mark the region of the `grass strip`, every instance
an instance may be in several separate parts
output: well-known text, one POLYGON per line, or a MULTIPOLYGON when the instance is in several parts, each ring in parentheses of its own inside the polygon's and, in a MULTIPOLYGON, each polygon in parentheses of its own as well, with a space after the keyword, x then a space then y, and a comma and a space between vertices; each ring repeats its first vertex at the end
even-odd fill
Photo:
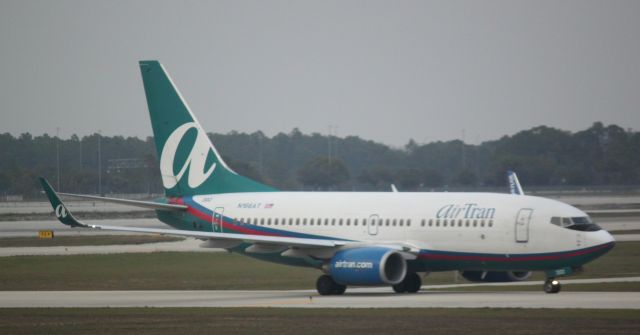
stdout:
POLYGON ((118 308, 90 309, 0 309, 0 333, 5 334, 210 334, 275 334, 279 335, 296 334, 426 334, 433 335, 472 332, 476 334, 562 334, 637 334, 640 324, 637 310, 519 309, 294 309, 248 308, 118 308))

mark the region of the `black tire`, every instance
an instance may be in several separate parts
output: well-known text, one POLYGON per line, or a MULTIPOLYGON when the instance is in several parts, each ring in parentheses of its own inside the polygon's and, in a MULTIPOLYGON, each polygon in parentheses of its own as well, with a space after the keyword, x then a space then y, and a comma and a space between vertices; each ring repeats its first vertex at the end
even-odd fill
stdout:
POLYGON ((415 293, 419 291, 422 285, 421 279, 419 275, 416 273, 410 273, 408 274, 407 274, 404 280, 406 292, 411 293, 415 293))
POLYGON ((406 289, 404 279, 403 281, 397 284, 392 286, 393 289, 395 293, 406 293, 407 291, 406 289))
POLYGON ((335 282, 329 275, 322 275, 317 279, 316 286, 317 292, 321 295, 330 295, 335 294, 336 291, 335 288, 337 284, 335 282))
POLYGON ((344 294, 347 288, 347 286, 346 285, 342 285, 335 283, 334 290, 333 294, 338 295, 340 295, 344 294))
POLYGON ((560 292, 561 288, 560 282, 552 278, 551 278, 545 281, 543 288, 546 293, 553 294, 560 292))

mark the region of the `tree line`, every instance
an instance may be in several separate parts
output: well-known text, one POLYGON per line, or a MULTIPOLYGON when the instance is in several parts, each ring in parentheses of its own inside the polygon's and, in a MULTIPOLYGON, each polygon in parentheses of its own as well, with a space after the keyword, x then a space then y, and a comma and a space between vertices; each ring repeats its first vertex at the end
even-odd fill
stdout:
MULTIPOLYGON (((613 125, 605 126, 599 122, 582 131, 572 132, 541 126, 477 145, 466 144, 459 140, 421 144, 411 140, 402 148, 395 148, 355 136, 339 137, 317 134, 303 134, 297 129, 269 137, 258 131, 250 134, 232 131, 226 134, 208 134, 230 167, 241 174, 283 190, 388 190, 392 182, 404 191, 490 188, 505 186, 505 170, 514 169, 525 187, 604 186, 640 185, 640 133, 613 125)), ((92 135, 62 139, 48 135, 33 136, 27 132, 18 136, 0 133, 0 195, 21 195, 27 198, 40 197, 40 190, 36 178, 42 174, 64 192, 97 194, 124 193, 158 194, 162 189, 153 138, 92 135)))

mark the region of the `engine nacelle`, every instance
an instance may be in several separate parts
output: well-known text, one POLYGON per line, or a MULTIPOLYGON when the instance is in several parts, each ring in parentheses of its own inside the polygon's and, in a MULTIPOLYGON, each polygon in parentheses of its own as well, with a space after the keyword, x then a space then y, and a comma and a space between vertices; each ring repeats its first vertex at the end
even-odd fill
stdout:
POLYGON ((462 271, 461 274, 466 280, 473 282, 507 282, 522 281, 527 279, 531 276, 532 272, 530 271, 490 271, 486 272, 480 271, 462 271))
POLYGON ((394 285, 400 283, 405 277, 407 270, 407 264, 403 256, 398 252, 394 250, 382 247, 366 247, 343 250, 338 252, 330 259, 329 270, 332 277, 337 283, 344 285, 360 285, 364 286, 371 285, 394 285))

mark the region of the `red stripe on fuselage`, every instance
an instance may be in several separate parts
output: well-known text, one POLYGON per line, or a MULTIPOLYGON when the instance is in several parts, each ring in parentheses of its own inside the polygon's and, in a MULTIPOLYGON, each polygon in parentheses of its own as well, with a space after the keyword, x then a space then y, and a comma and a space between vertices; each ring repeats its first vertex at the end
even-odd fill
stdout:
MULTIPOLYGON (((276 233, 266 232, 255 230, 247 227, 243 227, 231 224, 225 222, 222 216, 220 222, 224 232, 225 228, 226 229, 241 233, 252 235, 269 236, 286 237, 286 235, 276 233)), ((186 204, 182 198, 177 198, 169 200, 173 200, 177 204, 186 205, 188 206, 187 211, 190 214, 202 220, 209 222, 213 222, 213 216, 205 213, 193 207, 186 204)))

